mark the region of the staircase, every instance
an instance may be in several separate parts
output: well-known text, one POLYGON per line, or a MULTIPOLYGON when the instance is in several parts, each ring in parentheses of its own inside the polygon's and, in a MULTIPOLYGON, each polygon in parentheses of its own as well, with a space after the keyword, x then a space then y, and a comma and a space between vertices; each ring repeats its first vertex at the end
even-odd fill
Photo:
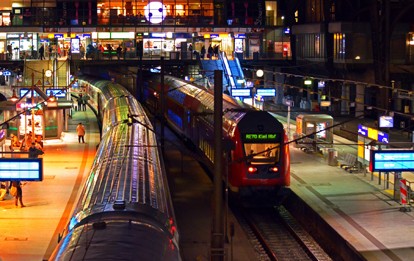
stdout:
POLYGON ((237 82, 237 79, 245 79, 239 62, 237 58, 234 60, 228 60, 224 52, 220 52, 218 59, 200 59, 200 65, 203 77, 207 79, 207 88, 213 88, 214 84, 214 70, 223 70, 223 80, 222 78, 223 86, 223 91, 229 90, 232 88, 241 88, 241 84, 237 82))

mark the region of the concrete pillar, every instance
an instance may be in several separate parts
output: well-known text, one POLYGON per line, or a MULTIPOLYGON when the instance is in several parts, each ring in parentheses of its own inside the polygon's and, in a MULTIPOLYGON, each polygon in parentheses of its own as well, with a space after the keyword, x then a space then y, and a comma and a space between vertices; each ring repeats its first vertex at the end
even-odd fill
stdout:
POLYGON ((358 117, 364 114, 364 106, 365 88, 366 86, 361 84, 357 84, 356 87, 355 107, 355 117, 358 117))
POLYGON ((349 85, 345 84, 342 85, 341 102, 341 115, 348 115, 350 110, 349 107, 349 96, 350 98, 349 92, 350 90, 349 85))

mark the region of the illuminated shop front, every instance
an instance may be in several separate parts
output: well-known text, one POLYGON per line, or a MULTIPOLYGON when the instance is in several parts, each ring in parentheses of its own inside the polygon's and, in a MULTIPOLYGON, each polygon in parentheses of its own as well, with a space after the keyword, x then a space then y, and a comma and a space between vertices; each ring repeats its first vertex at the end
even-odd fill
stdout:
POLYGON ((67 100, 66 90, 62 89, 48 89, 46 91, 49 95, 43 94, 42 96, 33 90, 34 96, 33 102, 31 97, 32 91, 30 88, 18 88, 18 87, 13 90, 20 94, 18 102, 7 101, 2 103, 2 107, 5 119, 14 119, 8 122, 8 135, 13 134, 20 138, 18 139, 23 139, 26 134, 34 134, 35 137, 43 140, 46 139, 50 139, 59 138, 66 124, 67 118, 65 118, 65 110, 71 108, 71 102, 67 100), (49 90, 57 91, 58 90, 60 95, 54 95, 56 101, 50 101, 49 96, 51 96, 49 90))
POLYGON ((6 46, 11 45, 12 50, 12 54, 11 59, 13 60, 17 60, 31 57, 33 52, 37 50, 37 37, 38 37, 36 33, 7 33, 6 38, 6 46))
MULTIPOLYGON (((203 0, 195 2, 190 2, 181 0, 165 1, 156 1, 142 0, 125 1, 97 0, 97 20, 99 25, 133 25, 147 23, 149 22, 148 17, 144 17, 146 12, 158 13, 158 9, 162 8, 163 24, 177 25, 181 24, 205 22, 212 21, 214 12, 212 0, 203 0)), ((151 19, 153 23, 160 23, 160 21, 155 21, 155 18, 160 16, 153 15, 151 19)))
POLYGON ((108 47, 111 46, 112 48, 112 55, 116 57, 116 48, 121 45, 122 50, 126 49, 125 56, 127 58, 131 58, 135 57, 136 50, 135 47, 135 32, 92 32, 92 39, 94 47, 97 47, 98 45, 102 45, 104 49, 104 55, 109 57, 109 52, 108 47))
POLYGON ((188 33, 175 33, 170 32, 166 33, 143 33, 143 53, 144 57, 161 56, 168 56, 172 52, 181 51, 182 43, 188 43, 192 42, 192 34, 188 33))

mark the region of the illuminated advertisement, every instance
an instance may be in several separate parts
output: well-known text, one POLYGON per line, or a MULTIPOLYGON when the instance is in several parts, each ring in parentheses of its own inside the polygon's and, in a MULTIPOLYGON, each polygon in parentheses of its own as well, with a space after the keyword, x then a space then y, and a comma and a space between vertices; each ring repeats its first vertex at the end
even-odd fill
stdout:
POLYGON ((33 119, 32 120, 32 115, 26 115, 22 114, 20 117, 19 134, 22 135, 28 134, 30 132, 34 129, 34 134, 37 135, 43 136, 43 120, 42 115, 33 115, 33 119), (32 126, 32 122, 34 119, 34 127, 32 126))
POLYGON ((392 171, 414 171, 414 151, 410 150, 373 150, 371 153, 371 158, 370 171, 385 171, 383 172, 392 171))
POLYGON ((43 165, 42 158, 31 159, 27 158, 0 158, 0 181, 8 181, 12 180, 27 181, 43 181, 43 165))
POLYGON ((326 139, 326 130, 325 130, 327 126, 327 123, 325 122, 319 122, 321 123, 316 123, 316 137, 319 139, 326 139))
POLYGON ((393 118, 392 116, 380 116, 379 119, 379 127, 382 128, 392 128, 394 127, 394 123, 393 118))
POLYGON ((235 52, 238 53, 243 53, 243 39, 235 39, 235 52))
POLYGON ((71 53, 74 54, 79 54, 80 52, 80 39, 78 38, 71 38, 71 53))
POLYGON ((66 90, 64 89, 47 89, 46 91, 46 95, 49 96, 53 95, 54 96, 57 98, 66 98, 66 90))

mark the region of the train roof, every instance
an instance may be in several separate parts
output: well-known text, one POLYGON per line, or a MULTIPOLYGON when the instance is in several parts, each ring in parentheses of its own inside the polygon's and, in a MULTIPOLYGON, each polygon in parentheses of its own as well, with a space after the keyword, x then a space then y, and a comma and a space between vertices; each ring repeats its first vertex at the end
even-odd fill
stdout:
POLYGON ((310 120, 317 121, 324 120, 328 120, 333 121, 333 117, 329 115, 325 114, 300 114, 295 118, 299 119, 310 120))
MULTIPOLYGON (((169 87, 168 91, 170 96, 176 96, 171 92, 180 92, 188 96, 190 96, 199 101, 202 110, 214 110, 214 91, 187 81, 175 77, 169 76, 165 76, 165 83, 168 83, 169 87)), ((247 104, 246 104, 227 95, 223 95, 223 111, 225 112, 224 116, 227 120, 238 121, 244 116, 247 111, 256 111, 256 109, 247 104)), ((182 102, 184 102, 184 95, 182 98, 182 102)))

